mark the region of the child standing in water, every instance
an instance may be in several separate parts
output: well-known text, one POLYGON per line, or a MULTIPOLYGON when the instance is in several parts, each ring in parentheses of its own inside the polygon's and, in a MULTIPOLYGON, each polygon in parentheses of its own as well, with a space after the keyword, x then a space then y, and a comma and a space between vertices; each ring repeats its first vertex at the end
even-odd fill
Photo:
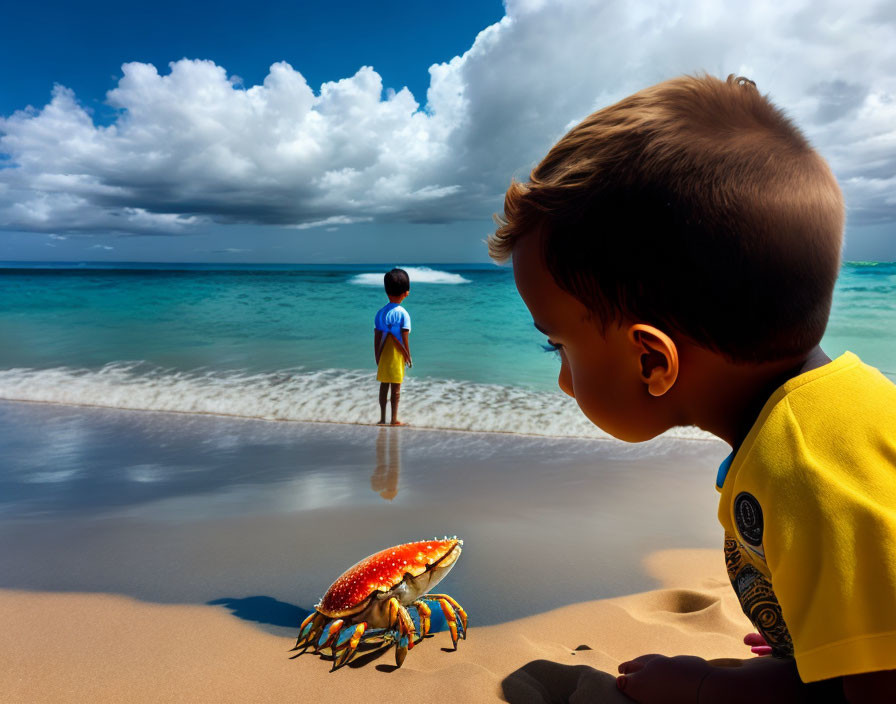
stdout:
POLYGON ((405 270, 394 268, 384 275, 384 288, 390 302, 377 312, 375 318, 374 349, 377 366, 377 379, 380 383, 379 398, 381 413, 379 424, 386 424, 386 403, 391 386, 391 425, 403 425, 398 416, 398 408, 400 397, 400 386, 403 381, 405 364, 412 367, 412 361, 409 349, 409 335, 411 328, 410 314, 399 304, 409 295, 409 276, 405 270))

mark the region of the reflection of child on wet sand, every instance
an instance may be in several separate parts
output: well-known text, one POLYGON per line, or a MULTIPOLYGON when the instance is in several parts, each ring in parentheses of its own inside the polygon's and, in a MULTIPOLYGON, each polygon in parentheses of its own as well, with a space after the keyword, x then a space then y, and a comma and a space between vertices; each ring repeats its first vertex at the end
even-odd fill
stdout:
POLYGON ((718 470, 719 518, 725 530, 725 560, 734 591, 758 632, 745 640, 767 657, 712 663, 696 657, 645 655, 619 665, 618 689, 637 702, 785 702, 808 701, 893 701, 896 679, 896 386, 849 351, 833 361, 820 349, 839 269, 844 211, 840 190, 828 167, 795 126, 744 78, 682 77, 648 88, 588 117, 564 137, 532 172, 529 183, 513 183, 506 194, 503 223, 489 241, 491 255, 500 262, 512 255, 516 285, 536 324, 561 355, 559 385, 595 424, 630 443, 647 440, 674 426, 695 425, 725 440, 734 450, 718 470))
POLYGON ((400 304, 409 294, 409 278, 407 272, 401 269, 395 268, 384 275, 384 287, 390 302, 378 311, 375 316, 374 349, 377 366, 377 379, 380 383, 379 398, 381 413, 379 424, 386 424, 386 402, 391 387, 391 425, 404 425, 398 418, 398 409, 400 398, 400 388, 403 381, 405 365, 413 366, 409 348, 409 335, 411 328, 411 320, 409 314, 400 304))
POLYGON ((385 500, 392 501, 398 493, 398 485, 401 469, 401 450, 400 439, 403 434, 391 432, 385 428, 380 428, 376 440, 376 465, 370 480, 372 490, 377 493, 385 500))

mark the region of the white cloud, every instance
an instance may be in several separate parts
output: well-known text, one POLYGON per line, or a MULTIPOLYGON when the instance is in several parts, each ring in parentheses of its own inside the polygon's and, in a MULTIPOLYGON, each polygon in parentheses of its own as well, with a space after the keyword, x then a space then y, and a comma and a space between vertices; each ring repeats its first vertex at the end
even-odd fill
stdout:
POLYGON ((88 248, 92 249, 111 250, 115 249, 114 248, 114 247, 106 245, 96 244, 93 245, 88 248))
POLYGON ((748 75, 798 122, 831 163, 846 192, 852 223, 896 220, 896 79, 889 68, 896 64, 896 21, 886 2, 749 3, 735 7, 706 0, 667 0, 646 5, 615 0, 506 0, 506 17, 481 32, 465 54, 431 67, 425 107, 406 89, 384 93, 381 78, 372 67, 361 67, 354 76, 323 84, 315 93, 300 72, 285 63, 275 63, 262 84, 243 89, 241 79, 209 61, 177 60, 163 76, 151 64, 129 63, 106 101, 121 112, 111 126, 97 126, 70 90, 57 85, 48 105, 0 119, 0 149, 15 167, 0 169, 0 227, 43 232, 185 233, 207 222, 277 224, 302 229, 375 221, 443 222, 487 217, 501 206, 501 197, 512 175, 522 178, 560 135, 590 112, 664 78, 705 70, 722 77, 732 72, 748 75))
POLYGON ((295 229, 308 229, 332 225, 343 225, 352 224, 360 222, 369 222, 374 219, 371 217, 354 217, 341 215, 337 215, 318 220, 291 226, 295 229))

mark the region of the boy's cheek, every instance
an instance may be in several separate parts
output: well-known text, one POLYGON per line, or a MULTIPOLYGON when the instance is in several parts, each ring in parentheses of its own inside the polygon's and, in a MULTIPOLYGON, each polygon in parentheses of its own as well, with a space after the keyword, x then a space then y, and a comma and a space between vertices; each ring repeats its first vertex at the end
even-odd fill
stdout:
POLYGON ((626 419, 628 411, 624 404, 620 407, 619 403, 620 399, 612 384, 608 384, 606 379, 600 377, 592 378, 586 374, 575 376, 575 381, 570 383, 570 388, 576 391, 570 394, 576 401, 580 409, 590 422, 611 435, 620 439, 629 440, 629 424, 626 419))

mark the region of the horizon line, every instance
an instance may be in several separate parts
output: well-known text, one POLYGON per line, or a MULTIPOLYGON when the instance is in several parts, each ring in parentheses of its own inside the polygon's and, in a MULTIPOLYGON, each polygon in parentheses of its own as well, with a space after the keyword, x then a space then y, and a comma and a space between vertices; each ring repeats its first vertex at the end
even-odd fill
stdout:
POLYGON ((138 266, 218 266, 222 267, 271 266, 293 267, 298 266, 314 266, 375 267, 380 268, 424 266, 490 266, 499 267, 503 266, 490 261, 415 261, 398 263, 394 262, 344 262, 334 261, 312 262, 273 262, 267 261, 239 262, 183 261, 93 260, 0 260, 0 268, 26 268, 26 265, 35 265, 27 268, 38 268, 51 265, 58 266, 62 265, 79 267, 96 266, 107 267, 119 265, 138 266))
MULTIPOLYGON (((281 266, 285 267, 304 266, 347 266, 358 267, 435 266, 490 266, 498 268, 506 268, 506 264, 498 264, 489 260, 467 261, 416 261, 400 263, 390 262, 344 262, 334 261, 312 262, 272 262, 268 261, 236 262, 192 261, 151 261, 129 260, 0 260, 0 268, 39 268, 48 265, 69 265, 79 267, 99 266, 108 267, 117 265, 140 266, 220 266, 224 267, 233 266, 241 267, 252 266, 281 266), (37 265, 30 267, 23 265, 37 265)), ((840 265, 866 265, 896 264, 896 260, 870 260, 864 259, 848 260, 844 259, 840 265)))

